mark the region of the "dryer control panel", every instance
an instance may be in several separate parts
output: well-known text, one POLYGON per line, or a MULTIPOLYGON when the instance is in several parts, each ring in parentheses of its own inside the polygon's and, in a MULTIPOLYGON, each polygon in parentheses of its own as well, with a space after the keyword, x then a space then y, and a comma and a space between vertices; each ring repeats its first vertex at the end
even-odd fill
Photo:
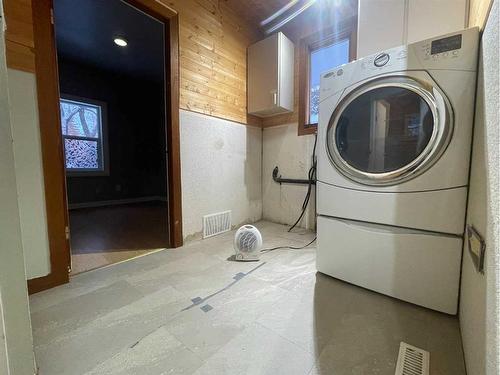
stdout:
POLYGON ((433 40, 431 42, 423 43, 421 49, 424 54, 424 60, 431 60, 446 59, 451 58, 449 59, 459 58, 462 47, 462 33, 439 39, 433 40))
POLYGON ((418 42, 405 46, 395 47, 335 68, 322 74, 321 87, 321 97, 323 98, 342 88, 371 77, 392 72, 399 72, 407 70, 451 70, 476 71, 479 40, 479 31, 477 27, 418 42))
POLYGON ((449 51, 459 50, 462 45, 462 34, 457 34, 449 37, 439 39, 431 41, 431 55, 433 55, 441 53, 445 53, 449 51))

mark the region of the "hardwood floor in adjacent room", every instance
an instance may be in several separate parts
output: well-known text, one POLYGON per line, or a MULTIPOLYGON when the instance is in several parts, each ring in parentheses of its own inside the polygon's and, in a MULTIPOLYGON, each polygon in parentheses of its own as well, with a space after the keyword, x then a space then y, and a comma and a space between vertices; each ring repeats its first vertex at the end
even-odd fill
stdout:
POLYGON ((168 228, 168 211, 166 202, 154 201, 147 202, 105 207, 86 208, 70 210, 70 221, 72 264, 72 275, 125 260, 157 250, 169 247, 168 228))

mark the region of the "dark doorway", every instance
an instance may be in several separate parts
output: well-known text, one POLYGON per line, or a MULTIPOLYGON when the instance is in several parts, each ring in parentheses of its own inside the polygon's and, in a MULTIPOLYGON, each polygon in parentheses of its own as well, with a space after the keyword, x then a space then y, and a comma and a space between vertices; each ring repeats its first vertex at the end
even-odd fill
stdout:
POLYGON ((54 18, 57 48, 60 96, 61 132, 64 155, 69 214, 72 273, 77 273, 125 260, 159 249, 170 247, 167 181, 167 149, 165 81, 165 24, 120 0, 89 0, 79 3, 76 9, 74 0, 54 0, 54 18))

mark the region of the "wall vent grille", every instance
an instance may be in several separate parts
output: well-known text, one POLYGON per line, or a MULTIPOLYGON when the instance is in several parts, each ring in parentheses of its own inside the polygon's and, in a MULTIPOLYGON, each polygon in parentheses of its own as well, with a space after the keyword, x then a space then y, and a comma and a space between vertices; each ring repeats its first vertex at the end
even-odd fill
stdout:
POLYGON ((422 349, 415 347, 401 341, 395 375, 429 375, 429 369, 430 353, 422 349))
POLYGON ((231 211, 223 211, 225 212, 216 213, 208 215, 203 216, 203 238, 211 237, 231 230, 231 211))

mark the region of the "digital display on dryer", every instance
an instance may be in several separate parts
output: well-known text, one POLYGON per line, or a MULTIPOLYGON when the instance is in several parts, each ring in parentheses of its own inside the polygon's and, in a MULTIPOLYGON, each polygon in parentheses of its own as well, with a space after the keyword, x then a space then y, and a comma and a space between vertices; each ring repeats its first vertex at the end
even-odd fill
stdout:
POLYGON ((462 34, 456 35, 432 41, 431 46, 431 55, 445 52, 453 50, 460 49, 462 44, 462 34))

